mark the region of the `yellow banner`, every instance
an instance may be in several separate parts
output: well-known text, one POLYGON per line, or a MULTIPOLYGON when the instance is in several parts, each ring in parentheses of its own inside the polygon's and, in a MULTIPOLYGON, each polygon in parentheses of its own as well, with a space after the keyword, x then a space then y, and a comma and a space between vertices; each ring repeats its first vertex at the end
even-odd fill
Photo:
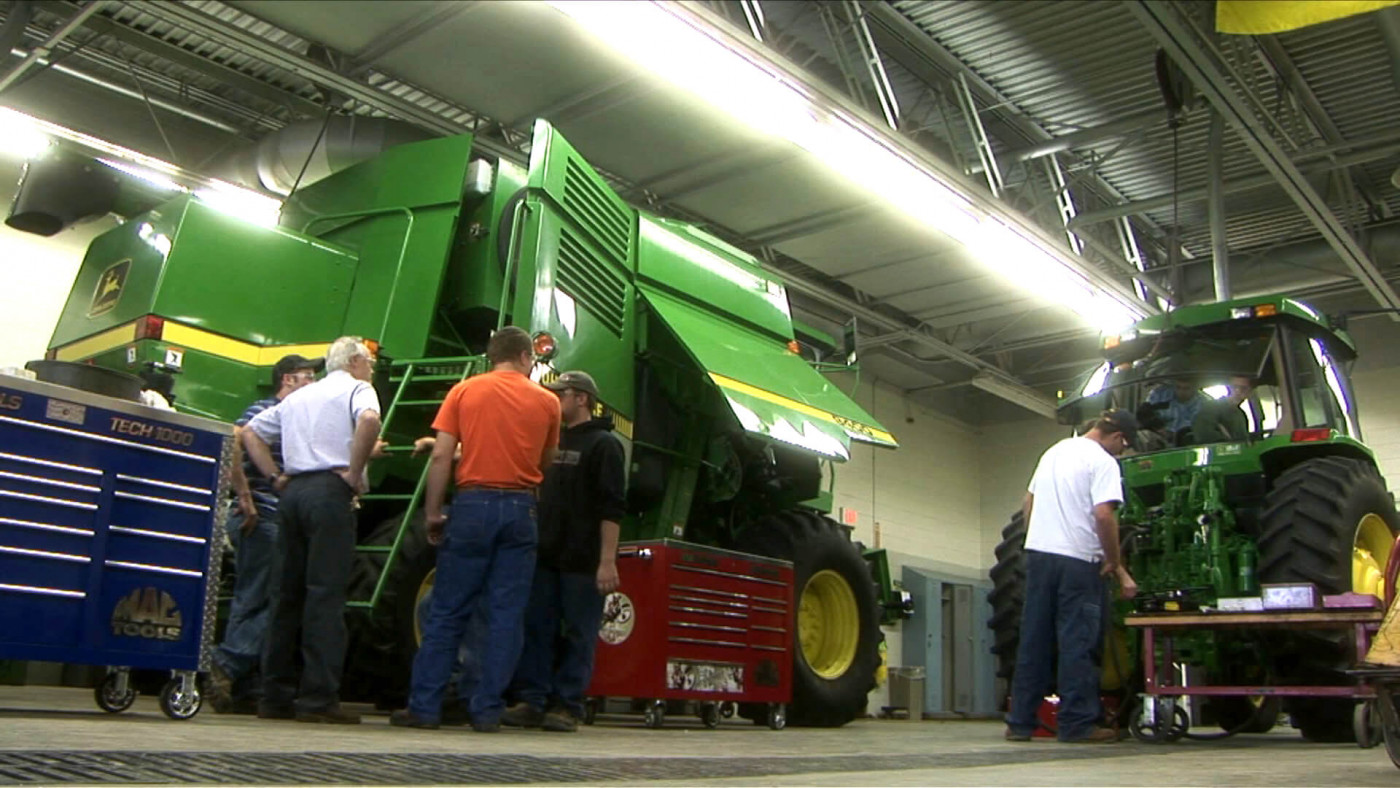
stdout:
POLYGON ((1219 33, 1250 35, 1274 34, 1372 11, 1400 4, 1400 0, 1216 0, 1216 28, 1219 33))

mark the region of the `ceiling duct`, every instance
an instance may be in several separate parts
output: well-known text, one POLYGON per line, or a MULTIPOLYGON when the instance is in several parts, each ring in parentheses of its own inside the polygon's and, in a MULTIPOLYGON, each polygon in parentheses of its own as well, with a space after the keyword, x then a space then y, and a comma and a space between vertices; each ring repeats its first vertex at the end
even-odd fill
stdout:
POLYGON ((54 151, 28 161, 5 224, 14 229, 43 236, 52 236, 83 219, 107 214, 115 208, 119 193, 118 176, 112 169, 90 158, 54 151))
POLYGON ((428 139, 433 135, 405 122, 384 118, 369 118, 332 114, 326 120, 311 120, 294 123, 267 135, 254 145, 233 157, 226 167, 232 179, 244 185, 286 196, 294 187, 303 188, 348 167, 371 158, 394 146, 428 139))

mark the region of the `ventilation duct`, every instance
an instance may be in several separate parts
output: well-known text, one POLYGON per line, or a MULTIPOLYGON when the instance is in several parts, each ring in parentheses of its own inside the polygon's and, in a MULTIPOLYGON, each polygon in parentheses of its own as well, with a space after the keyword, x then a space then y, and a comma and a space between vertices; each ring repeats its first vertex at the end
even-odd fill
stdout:
POLYGON ((302 188, 398 145, 428 139, 434 135, 401 121, 384 118, 333 115, 327 120, 309 120, 291 124, 262 138, 258 143, 236 156, 228 166, 231 179, 250 187, 266 190, 284 196, 290 193, 294 186, 302 188))
POLYGON ((52 236, 83 219, 104 215, 114 210, 119 192, 119 177, 112 169, 91 159, 54 151, 28 161, 5 224, 14 229, 43 236, 52 236))

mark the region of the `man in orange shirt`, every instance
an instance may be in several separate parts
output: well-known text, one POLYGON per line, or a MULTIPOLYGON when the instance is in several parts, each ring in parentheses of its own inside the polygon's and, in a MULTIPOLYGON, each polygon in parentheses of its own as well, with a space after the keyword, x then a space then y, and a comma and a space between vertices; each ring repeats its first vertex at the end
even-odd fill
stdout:
POLYGON ((498 732, 503 706, 502 695, 513 674, 523 641, 523 611, 528 601, 536 557, 536 490, 558 447, 561 420, 559 398, 527 377, 534 361, 531 337, 519 327, 505 327, 493 334, 486 350, 493 370, 460 382, 449 392, 432 426, 437 431, 424 497, 429 540, 439 546, 434 589, 413 666, 408 708, 391 714, 391 723, 397 726, 438 728, 444 692, 470 617, 481 594, 487 595, 487 636, 479 656, 480 678, 470 704, 473 728, 481 732, 498 732), (454 477, 456 491, 449 516, 441 512, 449 477, 454 477), (451 463, 460 443, 461 453, 454 476, 451 463))

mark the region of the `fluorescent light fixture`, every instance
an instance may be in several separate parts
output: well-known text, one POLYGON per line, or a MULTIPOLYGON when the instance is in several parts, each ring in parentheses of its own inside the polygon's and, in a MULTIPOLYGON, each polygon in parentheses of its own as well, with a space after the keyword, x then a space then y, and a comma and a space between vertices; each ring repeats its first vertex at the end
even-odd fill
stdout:
POLYGON ((23 121, 23 117, 17 113, 0 114, 0 149, 12 156, 24 159, 32 158, 47 150, 52 143, 51 139, 32 125, 23 121))
POLYGON ((1012 283, 1041 298, 1067 306, 1094 327, 1109 332, 1145 317, 1146 309, 1126 295, 1102 287, 1032 234, 992 215, 902 150, 869 124, 814 95, 796 79, 738 43, 726 43, 726 34, 689 15, 680 4, 626 0, 549 0, 555 8, 574 19, 588 31, 647 70, 696 95, 760 133, 789 140, 877 198, 884 199, 920 223, 956 239, 1012 283))
POLYGON ((134 165, 100 157, 98 161, 105 165, 138 179, 146 182, 159 189, 166 191, 178 191, 183 192, 188 191, 185 187, 151 170, 134 165))
POLYGON ((1056 407, 1054 401, 1031 388, 983 371, 974 376, 970 382, 974 387, 997 396, 1035 413, 1052 419, 1056 418, 1056 407))
POLYGON ((209 186, 195 191, 195 196, 209 206, 223 213, 261 226, 272 227, 278 224, 282 202, 253 191, 218 181, 211 181, 209 186))

